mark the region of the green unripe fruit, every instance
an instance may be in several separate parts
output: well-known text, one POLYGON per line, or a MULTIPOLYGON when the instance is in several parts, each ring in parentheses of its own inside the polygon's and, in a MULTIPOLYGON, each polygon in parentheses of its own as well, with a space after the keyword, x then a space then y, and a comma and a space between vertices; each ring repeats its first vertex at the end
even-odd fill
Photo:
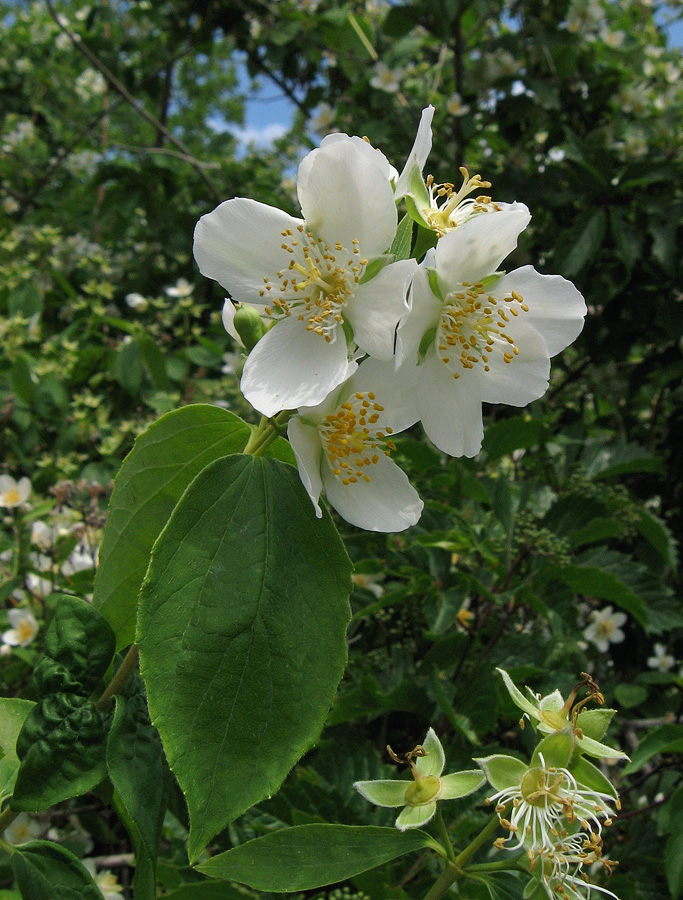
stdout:
POLYGON ((426 776, 410 784, 406 790, 405 797, 406 803, 411 806, 419 806, 424 805, 433 801, 437 798, 441 791, 441 782, 439 778, 435 776, 426 776))

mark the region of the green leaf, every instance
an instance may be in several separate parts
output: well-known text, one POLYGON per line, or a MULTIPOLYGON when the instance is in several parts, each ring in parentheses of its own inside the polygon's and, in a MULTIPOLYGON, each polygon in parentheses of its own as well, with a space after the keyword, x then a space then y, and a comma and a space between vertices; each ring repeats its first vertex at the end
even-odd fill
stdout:
POLYGON ((201 472, 186 491, 155 546, 149 571, 141 593, 138 632, 142 673, 146 683, 151 717, 161 736, 168 760, 185 794, 191 821, 190 856, 193 860, 212 836, 243 812, 278 789, 289 769, 318 737, 346 660, 345 630, 349 617, 350 561, 328 515, 318 520, 295 470, 279 462, 251 456, 231 456, 216 461, 201 472))
POLYGON ((526 763, 514 757, 502 754, 498 754, 473 760, 482 768, 489 782, 496 791, 503 790, 521 783, 523 777, 529 767, 526 763))
POLYGON ((665 871, 668 885, 671 895, 672 900, 678 900, 683 893, 683 830, 677 833, 671 834, 666 843, 664 858, 665 871))
POLYGON ((678 567, 678 544, 670 529, 662 520, 647 510, 641 508, 638 512, 639 519, 636 526, 639 532, 650 544, 676 575, 678 567))
POLYGON ((326 824, 310 824, 279 830, 220 854, 197 868, 206 874, 226 880, 240 882, 260 891, 282 892, 307 890, 343 880, 409 853, 434 845, 434 841, 426 832, 415 830, 402 833, 393 828, 369 827, 326 824))
POLYGON ((107 775, 105 753, 107 717, 83 696, 61 693, 43 699, 29 714, 25 721, 17 742, 17 754, 21 760, 11 808, 20 811, 39 811, 64 800, 81 795, 94 788, 107 775))
POLYGON ((683 753, 683 725, 666 724, 657 728, 644 737, 632 753, 631 761, 623 771, 622 775, 630 775, 637 771, 655 755, 667 753, 683 753))
POLYGON ((208 405, 195 405, 181 408, 164 416, 146 430, 136 441, 132 451, 126 458, 116 479, 100 554, 94 589, 93 605, 101 611, 116 633, 118 649, 129 645, 134 639, 138 592, 148 567, 152 547, 185 489, 201 470, 216 459, 242 450, 251 434, 249 426, 230 412, 208 405))
POLYGON ((107 765, 111 781, 115 791, 115 805, 129 832, 134 846, 136 865, 134 895, 136 899, 154 897, 156 863, 165 808, 164 781, 165 770, 162 747, 158 734, 150 722, 143 688, 140 679, 136 678, 128 698, 116 696, 116 709, 107 744, 107 765))
POLYGON ((499 421, 487 428, 482 446, 488 455, 488 461, 490 462, 519 449, 526 449, 541 443, 545 437, 546 429, 541 421, 528 419, 523 416, 516 416, 499 421))
POLYGON ((37 313, 41 312, 43 308, 43 300, 36 282, 26 282, 13 290, 8 299, 8 312, 10 316, 19 315, 28 319, 37 313))
POLYGON ((598 209, 592 215, 581 231, 577 239, 566 255, 561 266, 562 274, 568 278, 573 278, 593 260, 599 251, 606 232, 606 216, 604 210, 598 209))
POLYGON ((16 742, 26 717, 35 705, 32 701, 12 698, 0 698, 0 748, 3 754, 0 760, 0 804, 13 793, 14 785, 20 762, 16 752, 16 742))
POLYGON ((548 566, 536 580, 536 585, 557 581, 564 583, 578 594, 584 594, 599 599, 613 602, 629 613, 641 624, 647 624, 647 609, 642 599, 636 594, 614 573, 598 567, 574 564, 566 566, 548 566))
POLYGON ((190 884, 186 884, 164 895, 164 900, 249 900, 242 890, 227 885, 222 881, 208 880, 190 884))
POLYGON ((647 699, 648 695, 647 688, 642 685, 629 683, 617 685, 615 689, 615 696, 620 705, 626 708, 630 708, 637 707, 647 699))
POLYGON ((12 856, 12 868, 23 900, 46 900, 52 898, 63 900, 102 900, 102 895, 89 873, 74 855, 56 843, 40 841, 25 845, 15 851, 12 856))
POLYGON ((115 637, 105 618, 86 601, 74 596, 65 594, 52 594, 51 599, 55 605, 53 617, 46 634, 43 658, 39 660, 34 673, 35 684, 40 694, 48 694, 65 691, 74 692, 84 697, 89 696, 95 689, 111 663, 114 653, 115 637))

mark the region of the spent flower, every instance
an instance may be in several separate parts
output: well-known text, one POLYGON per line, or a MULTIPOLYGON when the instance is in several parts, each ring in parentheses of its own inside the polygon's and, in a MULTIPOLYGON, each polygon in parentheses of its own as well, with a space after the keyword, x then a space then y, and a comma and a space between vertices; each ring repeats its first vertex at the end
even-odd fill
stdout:
POLYGON ((418 745, 401 760, 387 748, 395 761, 408 763, 414 781, 393 780, 359 781, 352 786, 366 799, 376 805, 384 807, 404 807, 395 822, 398 830, 421 827, 429 822, 435 814, 438 801, 465 797, 477 790, 485 781, 484 775, 478 770, 467 770, 442 776, 445 765, 445 755, 441 743, 434 730, 430 728, 422 745, 418 745))

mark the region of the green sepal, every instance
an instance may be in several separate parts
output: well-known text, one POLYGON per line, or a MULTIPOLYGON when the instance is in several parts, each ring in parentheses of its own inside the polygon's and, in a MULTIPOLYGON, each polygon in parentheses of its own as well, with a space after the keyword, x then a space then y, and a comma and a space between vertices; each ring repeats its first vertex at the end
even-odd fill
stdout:
POLYGON ((416 203, 414 197, 409 194, 404 197, 407 215, 425 230, 431 230, 428 221, 421 212, 420 209, 428 209, 430 206, 430 201, 423 181, 420 175, 420 179, 424 192, 420 204, 416 203))
POLYGON ((444 302, 444 296, 441 287, 439 283, 436 269, 431 267, 427 267, 428 283, 434 295, 442 302, 444 302))
POLYGON ((577 728, 587 737, 596 741, 601 741, 606 732, 612 718, 616 713, 616 709, 610 709, 603 708, 599 709, 586 709, 581 711, 577 717, 576 724, 577 728))
POLYGON ((406 214, 401 220, 399 224, 393 241, 390 250, 394 260, 395 261, 405 260, 410 258, 412 243, 413 223, 410 217, 406 214))
POLYGON ((13 872, 23 900, 102 900, 102 894, 89 873, 74 855, 56 843, 45 841, 38 841, 18 847, 12 855, 11 863, 13 872))
POLYGON ((481 767, 489 782, 497 792, 520 784, 524 775, 528 770, 529 766, 517 758, 502 754, 496 754, 485 758, 475 758, 474 761, 481 767))
POLYGON ((420 362, 423 362, 429 349, 433 344, 435 340, 438 328, 435 326, 427 330, 421 339, 418 351, 418 358, 420 362))
POLYGON ((369 263, 365 269, 359 283, 361 284, 365 284, 377 275, 382 269, 393 261, 393 257, 390 253, 386 253, 369 263))
POLYGON ((596 791, 608 794, 616 799, 619 795, 613 785, 599 769, 583 757, 579 755, 578 759, 572 761, 568 768, 571 773, 579 784, 596 791))
POLYGON ((21 761, 16 781, 11 808, 18 811, 39 811, 67 799, 81 795, 92 789, 107 776, 105 753, 107 729, 109 716, 82 696, 60 693, 43 699, 27 716, 17 741, 17 754, 21 761))
POLYGON ((540 758, 542 753, 545 767, 567 768, 574 749, 574 740, 572 731, 570 727, 563 730, 552 733, 538 743, 532 756, 531 767, 543 765, 540 758))
POLYGON ((51 594, 51 600, 56 605, 53 617, 46 634, 44 652, 34 671, 34 681, 38 693, 42 695, 60 692, 78 693, 86 698, 93 692, 111 664, 115 648, 115 639, 112 629, 102 615, 87 602, 73 595, 51 594))

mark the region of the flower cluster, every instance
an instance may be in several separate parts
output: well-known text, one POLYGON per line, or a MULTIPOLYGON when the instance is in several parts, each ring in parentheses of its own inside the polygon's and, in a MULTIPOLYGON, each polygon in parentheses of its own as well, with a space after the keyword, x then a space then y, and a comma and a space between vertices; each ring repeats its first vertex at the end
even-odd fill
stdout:
POLYGON ((329 133, 299 165, 297 184, 300 218, 247 198, 231 198, 200 219, 195 230, 194 255, 202 273, 223 285, 241 310, 249 307, 259 324, 240 328, 232 301, 226 301, 223 322, 247 351, 240 385, 245 398, 266 417, 290 422, 288 432, 304 483, 319 514, 319 498, 323 488, 331 505, 349 522, 372 531, 400 531, 418 522, 423 504, 392 459, 392 436, 420 421, 431 442, 451 456, 476 456, 483 440, 482 402, 526 405, 547 390, 551 357, 562 351, 580 333, 587 308, 580 293, 562 277, 540 275, 529 265, 508 273, 500 268, 531 219, 525 204, 496 202, 483 192, 491 184, 461 168, 462 187, 422 176, 431 147, 432 106, 424 110, 414 145, 400 175, 380 151, 361 138, 329 133), (412 245, 432 246, 420 259, 411 256, 412 245), (397 205, 402 202, 407 212, 399 225, 397 205), (414 229, 420 229, 422 240, 413 243, 414 229))
POLYGON ((615 710, 585 708, 588 701, 604 702, 597 685, 587 674, 565 701, 558 690, 542 698, 527 690, 526 696, 516 687, 506 672, 499 670, 514 703, 522 709, 534 728, 544 736, 537 746, 529 764, 515 757, 499 754, 476 760, 494 790, 486 802, 494 805, 500 822, 509 835, 494 842, 499 849, 524 850, 529 863, 529 870, 552 900, 586 899, 593 890, 614 897, 607 889, 589 883, 582 869, 600 862, 609 873, 614 864, 602 858, 602 829, 609 825, 620 806, 615 789, 600 771, 584 758, 584 754, 604 758, 626 758, 622 752, 600 743, 615 710), (587 688, 587 695, 577 703, 580 688, 587 688))

